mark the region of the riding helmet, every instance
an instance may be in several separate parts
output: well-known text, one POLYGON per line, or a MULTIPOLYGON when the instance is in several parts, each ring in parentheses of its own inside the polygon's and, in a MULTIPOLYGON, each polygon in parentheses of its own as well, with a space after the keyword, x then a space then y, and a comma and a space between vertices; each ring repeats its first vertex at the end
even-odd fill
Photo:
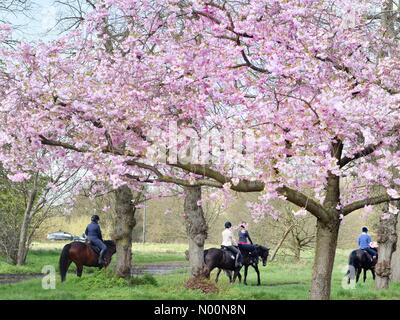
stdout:
POLYGON ((100 219, 98 215, 94 215, 91 217, 91 221, 96 221, 97 223, 100 219))
POLYGON ((366 232, 367 233, 368 232, 368 228, 364 226, 363 228, 362 226, 362 232, 366 232))
POLYGON ((231 222, 227 221, 226 223, 225 221, 225 228, 231 228, 232 226, 231 222))

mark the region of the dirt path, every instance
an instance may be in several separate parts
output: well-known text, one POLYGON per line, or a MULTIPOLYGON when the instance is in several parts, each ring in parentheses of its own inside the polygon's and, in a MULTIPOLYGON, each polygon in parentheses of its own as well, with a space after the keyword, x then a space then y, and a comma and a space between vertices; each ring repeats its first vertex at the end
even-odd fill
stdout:
POLYGON ((140 275, 146 273, 154 275, 168 274, 180 269, 188 269, 188 264, 183 262, 172 262, 174 263, 169 263, 149 264, 137 265, 132 268, 132 275, 140 275))

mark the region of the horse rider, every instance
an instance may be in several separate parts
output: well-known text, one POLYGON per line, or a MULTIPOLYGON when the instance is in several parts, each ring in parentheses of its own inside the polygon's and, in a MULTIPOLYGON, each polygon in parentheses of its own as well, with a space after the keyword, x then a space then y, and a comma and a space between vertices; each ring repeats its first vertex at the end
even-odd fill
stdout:
POLYGON ((233 236, 232 227, 232 226, 231 222, 227 221, 226 223, 225 221, 225 228, 222 233, 222 242, 221 247, 226 249, 233 253, 235 257, 235 267, 239 267, 242 266, 242 258, 240 250, 236 247, 237 244, 233 236))
POLYGON ((99 223, 100 219, 98 215, 93 215, 91 218, 91 222, 87 227, 85 231, 85 233, 89 241, 95 246, 100 249, 100 253, 98 262, 100 265, 105 264, 104 258, 107 248, 103 241, 101 229, 99 223))
POLYGON ((254 252, 256 251, 256 247, 250 237, 249 231, 247 229, 247 225, 246 221, 242 221, 240 224, 239 235, 239 249, 245 252, 253 259, 258 257, 254 256, 254 252))
POLYGON ((238 234, 239 236, 239 245, 248 245, 254 247, 248 231, 247 228, 247 223, 244 221, 242 221, 240 225, 240 229, 238 234))
POLYGON ((360 249, 366 251, 371 257, 373 262, 377 257, 377 251, 372 248, 371 246, 372 240, 369 234, 368 233, 368 228, 364 226, 363 228, 362 226, 362 232, 360 236, 358 238, 358 244, 360 249))

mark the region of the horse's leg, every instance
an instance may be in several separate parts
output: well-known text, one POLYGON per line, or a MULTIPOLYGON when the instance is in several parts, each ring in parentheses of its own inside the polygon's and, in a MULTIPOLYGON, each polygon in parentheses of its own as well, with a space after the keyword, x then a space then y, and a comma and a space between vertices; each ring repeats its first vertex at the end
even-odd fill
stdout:
POLYGON ((365 283, 367 277, 366 272, 367 274, 367 271, 364 267, 363 272, 363 282, 365 283))
POLYGON ((375 280, 375 270, 373 269, 371 269, 372 277, 373 275, 373 280, 375 280))
POLYGON ((230 283, 233 283, 233 280, 231 271, 228 271, 227 269, 226 273, 229 278, 230 283))
POLYGON ((248 269, 248 265, 243 266, 245 267, 244 274, 244 284, 247 285, 247 279, 248 269))
POLYGON ((205 267, 204 274, 207 279, 210 279, 210 273, 211 273, 209 268, 206 264, 205 267))
POLYGON ((357 268, 356 273, 356 283, 358 283, 361 272, 361 268, 357 268))
POLYGON ((253 266, 253 267, 255 270, 257 274, 257 285, 259 286, 261 285, 260 278, 260 273, 258 267, 258 265, 256 264, 254 265, 253 266))
POLYGON ((239 284, 241 284, 242 280, 242 277, 239 270, 238 271, 237 276, 239 280, 239 284))
POLYGON ((236 279, 237 275, 238 276, 239 271, 240 270, 236 269, 232 272, 234 272, 233 276, 233 280, 232 283, 234 283, 236 279))
POLYGON ((217 283, 219 278, 220 272, 221 274, 222 269, 218 268, 218 270, 215 281, 217 283))
POLYGON ((80 264, 76 264, 77 269, 76 272, 77 276, 80 277, 82 276, 83 268, 84 267, 80 264))

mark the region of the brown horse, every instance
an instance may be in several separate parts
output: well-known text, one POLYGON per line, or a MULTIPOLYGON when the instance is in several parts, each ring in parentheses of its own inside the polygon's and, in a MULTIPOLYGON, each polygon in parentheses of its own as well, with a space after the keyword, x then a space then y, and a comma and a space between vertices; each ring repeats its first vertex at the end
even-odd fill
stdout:
POLYGON ((66 274, 71 263, 74 262, 77 268, 76 272, 78 277, 81 277, 83 269, 83 266, 96 267, 102 268, 103 266, 107 267, 111 261, 112 256, 116 251, 116 246, 114 242, 115 241, 107 240, 103 242, 107 247, 106 253, 104 257, 105 264, 101 266, 98 262, 99 255, 92 247, 89 243, 87 243, 76 241, 65 245, 61 253, 59 261, 59 265, 62 283, 66 278, 66 274))

